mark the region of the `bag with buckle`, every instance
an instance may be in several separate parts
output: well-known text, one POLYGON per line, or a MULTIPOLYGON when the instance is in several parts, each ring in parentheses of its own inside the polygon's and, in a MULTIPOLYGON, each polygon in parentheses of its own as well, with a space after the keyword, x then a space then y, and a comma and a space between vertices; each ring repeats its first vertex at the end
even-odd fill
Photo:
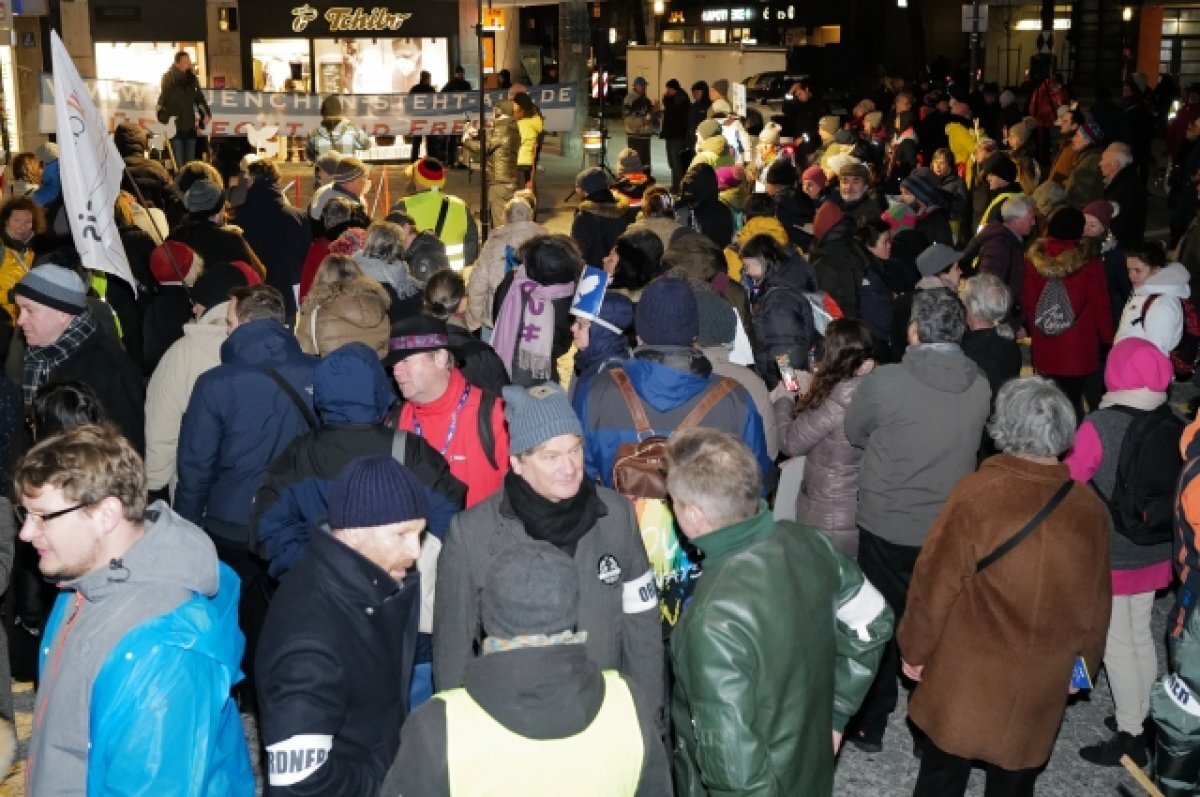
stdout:
MULTIPOLYGON (((618 447, 613 467, 612 483, 615 490, 632 498, 666 499, 667 495, 665 462, 666 436, 654 434, 641 403, 624 369, 616 368, 609 371, 622 393, 638 434, 637 442, 625 443, 618 447)), ((730 378, 724 378, 711 388, 677 427, 675 431, 697 426, 704 418, 739 383, 730 378)))

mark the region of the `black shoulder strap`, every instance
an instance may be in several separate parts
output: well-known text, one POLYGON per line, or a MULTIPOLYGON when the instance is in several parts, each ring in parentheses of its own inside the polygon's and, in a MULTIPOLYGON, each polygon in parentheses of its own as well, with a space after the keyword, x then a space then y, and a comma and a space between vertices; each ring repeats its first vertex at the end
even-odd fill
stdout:
POLYGON ((393 433, 391 448, 391 455, 393 459, 403 466, 406 465, 406 455, 407 431, 397 428, 393 433))
POLYGON ((440 240, 448 212, 450 204, 448 197, 443 196, 438 217, 434 229, 435 236, 440 240))
POLYGON ((266 373, 273 380, 295 405, 302 415, 310 430, 317 430, 320 425, 317 418, 311 409, 291 384, 274 368, 267 368, 266 373))
POLYGON ((478 421, 478 431, 482 448, 489 464, 493 470, 500 470, 496 459, 495 444, 496 444, 492 421, 497 397, 488 391, 481 389, 481 396, 479 410, 477 415, 478 421))
POLYGON ((1068 494, 1073 486, 1074 482, 1068 479, 1060 487, 1049 500, 1022 529, 977 563, 975 573, 979 574, 1007 554, 1034 531, 1054 510, 1068 494))

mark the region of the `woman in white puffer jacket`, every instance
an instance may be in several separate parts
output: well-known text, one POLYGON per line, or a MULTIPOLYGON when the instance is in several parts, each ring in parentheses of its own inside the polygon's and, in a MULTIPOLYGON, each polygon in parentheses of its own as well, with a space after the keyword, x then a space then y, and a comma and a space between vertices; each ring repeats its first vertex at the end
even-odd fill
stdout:
POLYGON ((1181 263, 1166 263, 1166 257, 1161 246, 1154 242, 1132 247, 1125 252, 1128 273, 1134 289, 1123 310, 1114 342, 1131 336, 1146 339, 1168 356, 1178 347, 1183 336, 1185 316, 1182 302, 1190 297, 1189 272, 1181 263))

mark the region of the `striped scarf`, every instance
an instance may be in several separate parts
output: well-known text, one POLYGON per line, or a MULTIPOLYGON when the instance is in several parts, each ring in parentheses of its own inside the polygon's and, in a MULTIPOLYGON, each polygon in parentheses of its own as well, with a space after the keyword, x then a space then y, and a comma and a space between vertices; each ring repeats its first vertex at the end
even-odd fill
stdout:
POLYGON ((22 389, 25 406, 31 406, 39 389, 48 382, 53 371, 64 363, 97 329, 91 310, 87 309, 75 317, 69 325, 53 344, 39 347, 31 346, 26 349, 23 365, 22 389))

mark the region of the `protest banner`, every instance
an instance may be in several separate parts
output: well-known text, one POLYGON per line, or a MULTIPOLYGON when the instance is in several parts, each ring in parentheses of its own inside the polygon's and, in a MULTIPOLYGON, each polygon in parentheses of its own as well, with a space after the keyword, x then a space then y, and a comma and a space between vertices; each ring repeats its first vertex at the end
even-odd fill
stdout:
MULTIPOLYGON (((371 136, 460 135, 466 123, 479 120, 479 92, 415 94, 337 94, 345 116, 371 136)), ((213 136, 242 136, 251 127, 279 125, 279 133, 290 137, 307 135, 320 121, 321 96, 312 94, 263 92, 228 89, 204 89, 204 93, 213 114, 208 130, 213 136)), ((82 82, 110 130, 122 122, 133 122, 145 127, 155 122, 155 105, 160 91, 157 85, 124 81, 86 80, 82 82)), ((568 84, 531 86, 530 95, 542 111, 547 132, 570 131, 573 126, 578 87, 568 84)), ((54 83, 50 74, 42 74, 39 122, 41 133, 55 132, 54 83)), ((495 102, 507 96, 507 90, 495 90, 486 93, 485 112, 489 117, 495 102)))
POLYGON ((74 243, 83 264, 90 269, 103 271, 121 278, 136 290, 137 281, 133 278, 115 220, 114 203, 119 192, 124 166, 108 128, 92 102, 80 76, 56 31, 51 31, 51 45, 55 93, 52 108, 58 140, 61 189, 74 243))

